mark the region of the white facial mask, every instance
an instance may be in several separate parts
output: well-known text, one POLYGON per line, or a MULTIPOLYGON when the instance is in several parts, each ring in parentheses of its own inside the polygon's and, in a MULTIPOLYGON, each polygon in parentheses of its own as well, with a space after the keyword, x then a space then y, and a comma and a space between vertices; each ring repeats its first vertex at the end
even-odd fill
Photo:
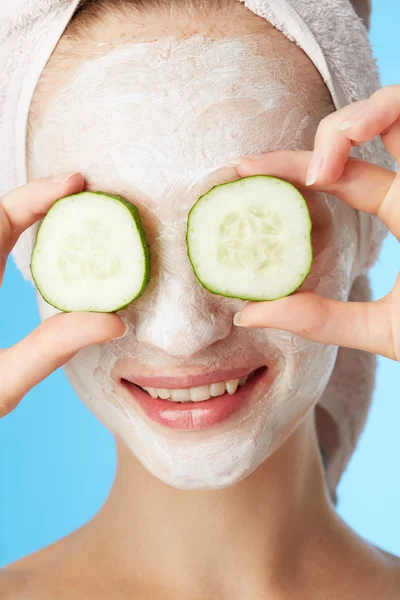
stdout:
MULTIPOLYGON (((292 431, 320 397, 330 377, 337 350, 273 330, 242 330, 231 325, 233 316, 245 303, 209 294, 197 282, 188 260, 185 240, 187 213, 199 196, 215 184, 238 178, 234 170, 223 167, 235 156, 277 149, 311 148, 318 122, 306 102, 279 80, 280 68, 295 69, 286 59, 269 58, 262 54, 259 34, 214 41, 199 35, 183 40, 167 38, 152 43, 126 44, 80 66, 72 81, 59 90, 29 151, 29 179, 61 170, 79 170, 85 175, 89 188, 119 194, 139 206, 155 258, 152 284, 144 296, 119 314, 127 316, 132 330, 124 339, 81 351, 64 368, 78 395, 109 429, 121 437, 147 470, 170 485, 181 488, 219 488, 233 484, 257 468, 292 431), (206 431, 182 432, 166 429, 142 418, 115 386, 111 370, 122 362, 151 369, 155 376, 180 372, 209 372, 216 369, 270 365, 280 370, 271 388, 250 404, 249 409, 206 431)), ((314 222, 315 262, 305 288, 339 300, 348 297, 358 245, 356 212, 332 198, 309 193, 310 208, 314 222)), ((38 296, 39 308, 43 318, 57 312, 38 296)))

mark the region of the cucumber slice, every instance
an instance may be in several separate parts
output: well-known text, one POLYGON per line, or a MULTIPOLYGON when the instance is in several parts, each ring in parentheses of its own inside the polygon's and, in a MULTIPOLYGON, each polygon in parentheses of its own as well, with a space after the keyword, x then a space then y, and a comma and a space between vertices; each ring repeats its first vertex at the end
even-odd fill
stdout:
POLYGON ((189 213, 187 232, 187 242, 189 257, 196 276, 204 288, 215 294, 244 300, 259 301, 274 300, 291 294, 301 286, 310 271, 313 259, 311 237, 312 223, 305 199, 292 184, 270 176, 251 176, 236 181, 215 186, 198 200, 189 213))
POLYGON ((44 218, 38 231, 30 265, 33 278, 38 290, 47 303, 65 312, 83 311, 96 312, 114 312, 123 308, 142 295, 148 286, 151 274, 151 254, 138 209, 122 197, 101 192, 87 191, 65 197, 55 202, 44 218))

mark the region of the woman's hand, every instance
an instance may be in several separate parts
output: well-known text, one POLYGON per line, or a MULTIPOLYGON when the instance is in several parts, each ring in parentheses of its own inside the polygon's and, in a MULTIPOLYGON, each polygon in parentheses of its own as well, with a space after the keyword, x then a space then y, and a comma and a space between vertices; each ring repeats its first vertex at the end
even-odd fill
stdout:
MULTIPOLYGON (((314 153, 281 151, 241 158, 236 162, 239 175, 269 174, 289 181, 300 187, 309 186, 312 190, 324 192, 337 196, 356 209, 377 215, 400 241, 400 176, 381 167, 348 157, 352 145, 359 145, 379 135, 389 152, 400 162, 400 85, 380 89, 370 99, 350 105, 328 116, 320 123, 316 136, 314 153)), ((235 317, 235 325, 275 328, 291 332, 307 339, 319 342, 358 349, 400 360, 400 275, 391 293, 377 302, 363 303, 345 303, 323 298, 311 293, 299 292, 289 297, 272 302, 247 304, 240 316, 235 317)))
MULTIPOLYGON (((123 335, 125 328, 123 321, 117 315, 90 313, 62 313, 49 318, 25 338, 10 348, 0 350, 0 418, 12 411, 28 391, 51 373, 70 359, 82 348, 114 339, 123 335)), ((67 195, 80 192, 84 187, 84 177, 76 172, 65 182, 54 182, 50 177, 36 180, 11 192, 0 199, 0 286, 3 279, 7 258, 22 232, 44 216, 56 200, 67 195)))

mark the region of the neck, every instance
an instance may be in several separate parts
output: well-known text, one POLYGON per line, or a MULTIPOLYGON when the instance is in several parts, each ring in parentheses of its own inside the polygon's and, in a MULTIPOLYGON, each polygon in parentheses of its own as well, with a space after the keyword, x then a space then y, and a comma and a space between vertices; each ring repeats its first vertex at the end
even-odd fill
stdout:
POLYGON ((280 575, 293 571, 293 567, 304 563, 307 549, 313 547, 311 540, 320 541, 322 529, 332 516, 333 510, 328 499, 316 439, 313 417, 311 413, 282 446, 252 474, 241 482, 226 489, 193 491, 178 490, 163 483, 146 471, 123 444, 117 440, 118 464, 115 482, 108 500, 90 526, 97 542, 106 541, 107 560, 110 565, 114 560, 124 577, 140 577, 141 583, 179 592, 179 597, 191 598, 196 597, 194 590, 202 589, 202 596, 228 598, 256 597, 267 589, 271 590, 280 575))

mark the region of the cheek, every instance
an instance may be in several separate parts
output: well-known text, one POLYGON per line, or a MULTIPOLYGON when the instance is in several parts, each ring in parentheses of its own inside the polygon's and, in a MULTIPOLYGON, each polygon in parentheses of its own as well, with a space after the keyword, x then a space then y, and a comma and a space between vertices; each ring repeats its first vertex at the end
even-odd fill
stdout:
POLYGON ((306 197, 313 225, 312 234, 312 242, 314 259, 311 272, 301 288, 302 291, 313 291, 321 295, 338 299, 346 299, 352 282, 354 266, 358 250, 358 218, 355 211, 338 199, 324 194, 312 193, 307 193, 306 197))
POLYGON ((325 196, 317 193, 309 193, 306 198, 312 222, 312 241, 314 257, 318 257, 325 249, 333 246, 335 241, 334 230, 334 215, 328 204, 327 200, 325 196))

